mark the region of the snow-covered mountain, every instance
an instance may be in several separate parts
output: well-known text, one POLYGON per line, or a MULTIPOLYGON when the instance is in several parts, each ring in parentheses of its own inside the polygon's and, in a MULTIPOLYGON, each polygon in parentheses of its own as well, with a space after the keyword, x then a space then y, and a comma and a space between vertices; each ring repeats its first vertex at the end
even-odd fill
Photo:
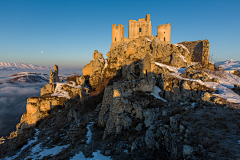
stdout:
POLYGON ((217 66, 221 66, 223 70, 230 72, 234 70, 240 70, 240 61, 235 60, 231 59, 229 60, 216 62, 215 65, 217 66))
POLYGON ((46 82, 50 81, 48 80, 49 78, 47 74, 38 73, 32 72, 21 72, 10 76, 12 79, 7 82, 27 82, 31 83, 36 82, 46 82))
POLYGON ((18 63, 10 63, 0 62, 0 70, 14 70, 23 69, 27 69, 42 70, 47 70, 51 69, 50 67, 42 66, 34 65, 34 64, 18 63))

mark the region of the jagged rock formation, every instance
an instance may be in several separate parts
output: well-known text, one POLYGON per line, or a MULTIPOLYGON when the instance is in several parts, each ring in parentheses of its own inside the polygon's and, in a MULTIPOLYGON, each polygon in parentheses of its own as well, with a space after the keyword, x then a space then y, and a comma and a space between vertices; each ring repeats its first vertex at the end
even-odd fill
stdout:
POLYGON ((134 81, 116 82, 111 86, 106 87, 103 101, 101 110, 99 116, 99 120, 98 124, 102 126, 106 125, 103 138, 105 138, 109 133, 114 134, 114 133, 118 134, 124 129, 129 128, 132 124, 132 118, 139 119, 143 120, 143 108, 147 106, 151 102, 147 99, 149 98, 146 94, 146 97, 142 96, 146 93, 152 93, 154 90, 154 86, 156 82, 154 78, 141 79, 143 80, 134 81), (139 92, 143 92, 143 95, 137 94, 139 92))
POLYGON ((21 134, 23 129, 31 127, 36 125, 36 122, 45 117, 48 116, 48 112, 53 106, 58 105, 63 105, 64 101, 66 101, 66 98, 62 97, 53 97, 49 96, 51 97, 32 97, 28 98, 26 108, 26 112, 23 114, 21 118, 20 123, 18 123, 16 127, 16 131, 17 135, 21 134))
POLYGON ((141 37, 133 40, 129 42, 122 42, 117 46, 109 52, 107 54, 108 59, 104 60, 101 54, 96 51, 94 53, 94 60, 87 65, 83 68, 83 76, 90 76, 89 80, 92 87, 95 88, 105 79, 109 79, 116 75, 119 70, 122 69, 122 73, 126 78, 131 79, 138 77, 144 78, 145 77, 150 77, 155 76, 157 72, 159 67, 155 65, 155 62, 159 62, 172 65, 178 67, 187 67, 191 62, 191 57, 186 47, 182 45, 167 44, 163 44, 159 38, 152 36, 147 37, 141 37), (96 58, 95 54, 98 54, 100 58, 96 58))
POLYGON ((56 65, 54 65, 54 70, 53 72, 51 68, 50 72, 50 76, 49 83, 51 84, 59 81, 58 72, 58 66, 56 65))
POLYGON ((54 64, 54 72, 50 71, 50 77, 49 84, 45 85, 41 90, 40 97, 32 97, 28 98, 26 107, 26 111, 22 116, 20 122, 21 123, 18 123, 16 127, 16 131, 15 131, 10 134, 10 138, 13 138, 23 133, 23 130, 27 128, 34 127, 38 121, 44 118, 49 115, 48 111, 52 109, 54 106, 63 105, 66 100, 67 102, 67 99, 75 97, 80 96, 81 100, 84 101, 87 88, 85 86, 85 79, 83 76, 79 77, 77 77, 77 83, 71 81, 67 83, 58 83, 59 80, 58 75, 58 66, 54 64))
POLYGON ((49 94, 48 95, 53 93, 55 89, 56 85, 55 83, 59 81, 58 72, 58 66, 56 65, 54 65, 54 70, 53 72, 51 68, 50 73, 49 84, 45 85, 41 90, 40 96, 41 94, 41 96, 45 95, 49 94))

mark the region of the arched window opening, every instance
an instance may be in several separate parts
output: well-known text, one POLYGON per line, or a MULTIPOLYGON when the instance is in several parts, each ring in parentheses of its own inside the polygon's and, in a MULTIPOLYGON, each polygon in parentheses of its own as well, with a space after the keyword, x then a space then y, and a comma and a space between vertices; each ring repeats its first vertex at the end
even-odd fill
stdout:
POLYGON ((165 42, 165 38, 164 36, 164 40, 165 42))
POLYGON ((141 28, 139 28, 139 32, 141 32, 141 28))
POLYGON ((115 36, 115 40, 116 42, 116 38, 115 36))

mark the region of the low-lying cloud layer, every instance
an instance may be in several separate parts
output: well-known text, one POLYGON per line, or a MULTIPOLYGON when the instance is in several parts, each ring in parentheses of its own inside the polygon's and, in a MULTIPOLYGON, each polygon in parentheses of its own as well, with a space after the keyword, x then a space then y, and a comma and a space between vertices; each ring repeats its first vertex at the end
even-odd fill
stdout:
MULTIPOLYGON (((21 116, 26 110, 27 99, 32 96, 40 96, 40 91, 42 87, 46 84, 46 82, 43 82, 39 83, 4 83, 0 84, 0 137, 3 136, 8 136, 10 132, 14 131, 15 129, 16 124, 20 122, 21 116)), ((3 78, 2 77, 1 82, 3 82, 3 78)), ((4 79, 7 80, 8 78, 4 79)))
MULTIPOLYGON (((51 72, 47 70, 22 70, 16 69, 18 70, 0 70, 0 137, 3 136, 9 136, 9 133, 16 130, 15 126, 20 122, 21 116, 26 110, 27 99, 30 97, 35 96, 40 96, 40 92, 41 88, 47 84, 47 82, 31 83, 21 82, 23 83, 5 83, 8 81, 12 79, 11 75, 22 72, 32 72, 49 74, 51 72)), ((77 74, 81 75, 82 74, 81 69, 61 69, 60 67, 59 71, 59 75, 62 76, 68 76, 72 74, 77 74)))

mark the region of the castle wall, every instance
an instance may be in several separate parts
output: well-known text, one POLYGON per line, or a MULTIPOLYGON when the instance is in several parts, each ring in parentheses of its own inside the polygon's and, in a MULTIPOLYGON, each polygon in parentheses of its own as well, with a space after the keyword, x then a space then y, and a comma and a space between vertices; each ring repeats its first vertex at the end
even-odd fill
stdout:
POLYGON ((146 18, 139 19, 138 21, 134 20, 129 20, 129 39, 133 39, 138 38, 142 36, 151 36, 152 34, 152 27, 150 18, 150 14, 148 14, 147 13, 146 18))
POLYGON ((179 43, 179 44, 183 44, 189 51, 191 55, 193 63, 194 62, 201 62, 204 68, 205 67, 208 65, 209 61, 209 41, 207 40, 199 40, 197 41, 191 41, 189 42, 187 41, 179 43))
POLYGON ((160 25, 158 26, 157 31, 157 37, 161 39, 159 40, 161 40, 163 44, 171 44, 171 25, 169 22, 168 24, 160 25))
POLYGON ((117 42, 123 42, 124 40, 124 25, 120 24, 118 26, 115 24, 113 24, 112 27, 112 43, 117 42))

